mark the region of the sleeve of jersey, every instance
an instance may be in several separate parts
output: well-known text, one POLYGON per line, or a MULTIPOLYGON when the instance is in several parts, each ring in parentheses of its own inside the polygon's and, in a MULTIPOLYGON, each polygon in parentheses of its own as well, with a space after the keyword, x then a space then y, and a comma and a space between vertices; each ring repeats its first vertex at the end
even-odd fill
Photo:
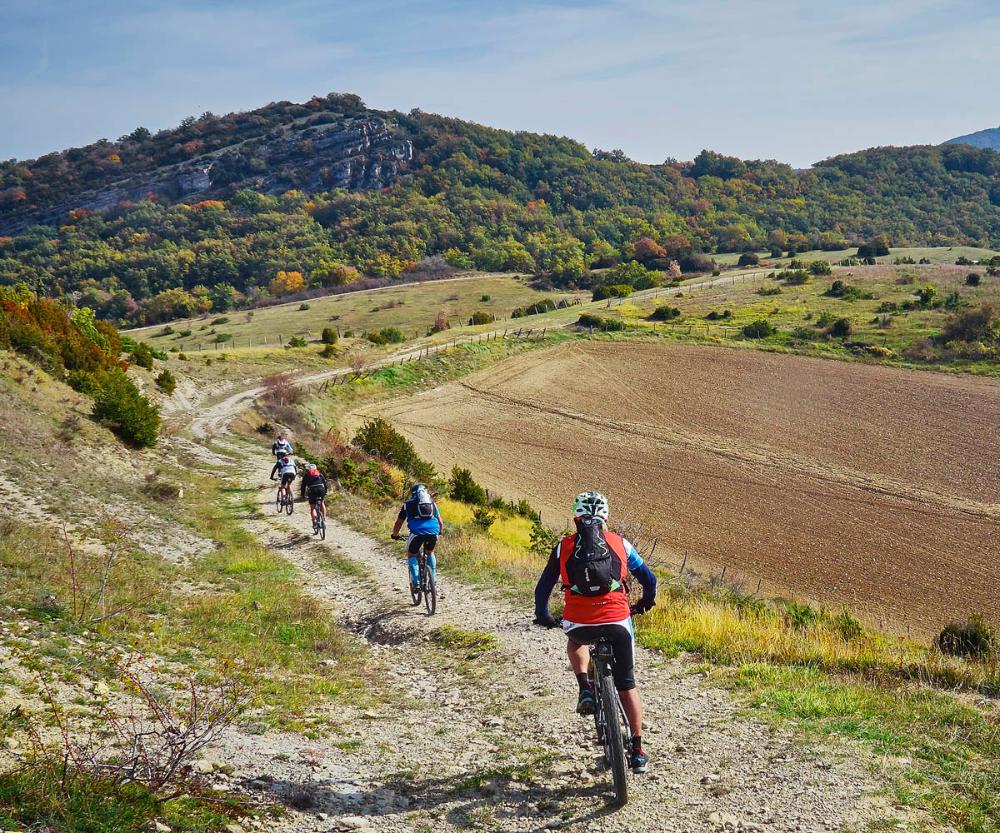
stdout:
POLYGON ((549 614, 549 599, 555 587, 560 575, 558 555, 555 548, 540 577, 535 589, 535 619, 545 619, 549 614))
POLYGON ((401 507, 398 517, 399 520, 404 520, 406 517, 406 512, 405 505, 402 509, 401 507))
POLYGON ((654 600, 656 593, 656 577, 630 542, 624 541, 628 558, 628 570, 639 582, 643 589, 643 597, 648 600, 654 600))

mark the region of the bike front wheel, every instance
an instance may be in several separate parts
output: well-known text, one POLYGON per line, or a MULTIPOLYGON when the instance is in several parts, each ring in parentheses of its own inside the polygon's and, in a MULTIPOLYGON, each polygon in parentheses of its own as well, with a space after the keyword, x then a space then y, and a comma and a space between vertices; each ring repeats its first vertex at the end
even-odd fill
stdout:
POLYGON ((283 506, 283 494, 279 491, 275 499, 275 507, 276 513, 280 514, 282 510, 283 506))
POLYGON ((407 579, 410 589, 412 605, 417 606, 421 603, 423 596, 422 588, 424 584, 422 572, 418 575, 418 581, 414 584, 408 569, 407 575, 407 579))
POLYGON ((321 515, 319 518, 319 535, 321 540, 325 540, 326 529, 325 518, 321 515))
POLYGON ((606 760, 612 772, 614 792, 614 804, 618 807, 624 806, 628 799, 627 766, 618 699, 611 672, 602 673, 598 681, 600 704, 599 709, 602 718, 600 726, 606 760))
POLYGON ((294 502, 292 496, 287 496, 285 502, 285 510, 287 515, 291 515, 293 512, 293 508, 294 502))

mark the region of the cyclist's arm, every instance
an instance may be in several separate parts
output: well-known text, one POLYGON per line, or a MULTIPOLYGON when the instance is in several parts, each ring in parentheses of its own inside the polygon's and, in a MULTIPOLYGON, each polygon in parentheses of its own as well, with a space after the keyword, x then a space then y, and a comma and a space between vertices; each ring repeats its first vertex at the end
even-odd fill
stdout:
POLYGON ((391 535, 394 536, 398 535, 401 528, 403 522, 406 516, 405 510, 401 510, 397 518, 392 531, 391 535))
POLYGON ((270 475, 270 479, 274 480, 274 475, 278 470, 280 466, 280 461, 275 463, 271 471, 270 475))
POLYGON ((304 499, 306 490, 306 480, 303 476, 300 483, 300 499, 304 499))
POLYGON ((435 517, 438 522, 439 526, 439 534, 444 534, 444 527, 443 520, 441 516, 440 511, 435 503, 435 517))
POLYGON ((553 550, 535 588, 535 619, 543 622, 550 617, 549 606, 549 599, 560 577, 559 554, 558 544, 553 550))
POLYGON ((627 567, 630 573, 636 578, 643 590, 641 602, 651 606, 655 601, 657 586, 657 580, 655 575, 644 561, 630 541, 624 540, 628 561, 627 567))

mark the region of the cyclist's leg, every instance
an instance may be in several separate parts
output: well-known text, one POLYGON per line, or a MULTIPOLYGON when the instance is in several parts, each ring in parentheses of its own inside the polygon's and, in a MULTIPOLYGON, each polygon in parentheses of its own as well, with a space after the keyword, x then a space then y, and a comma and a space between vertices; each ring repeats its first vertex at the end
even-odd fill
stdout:
POLYGON ((423 546, 431 576, 436 579, 436 559, 435 550, 437 539, 437 535, 425 535, 423 538, 423 546))
POLYGON ((572 671, 578 683, 579 691, 579 697, 576 710, 578 714, 585 715, 593 714, 595 709, 595 696, 588 672, 590 661, 589 641, 595 626, 579 626, 572 623, 564 622, 567 636, 567 654, 572 671))
POLYGON ((630 624, 614 624, 606 626, 608 634, 612 639, 614 654, 613 672, 616 685, 633 737, 641 736, 643 723, 643 710, 640 696, 636 687, 634 665, 634 638, 630 624))
POLYGON ((412 534, 409 537, 407 545, 408 565, 411 584, 415 586, 419 583, 419 560, 417 555, 420 547, 420 537, 412 534))

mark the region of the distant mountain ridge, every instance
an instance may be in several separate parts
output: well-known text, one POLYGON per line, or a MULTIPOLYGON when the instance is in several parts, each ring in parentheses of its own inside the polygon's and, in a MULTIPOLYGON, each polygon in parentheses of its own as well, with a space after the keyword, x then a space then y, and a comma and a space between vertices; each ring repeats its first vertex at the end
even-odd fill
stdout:
POLYGON ((104 318, 130 323, 157 322, 354 280, 359 275, 400 279, 428 260, 458 268, 532 273, 560 286, 590 286, 593 269, 646 267, 656 272, 713 270, 712 254, 723 252, 841 250, 883 234, 893 246, 964 245, 1000 248, 1000 152, 963 144, 874 148, 824 160, 803 171, 773 160, 742 160, 705 149, 691 162, 637 163, 618 150, 592 150, 569 138, 526 132, 513 132, 415 110, 408 113, 370 109, 355 95, 332 94, 302 103, 276 102, 255 111, 186 119, 176 128, 153 133, 141 127, 114 142, 106 140, 29 160, 0 162, 0 285, 24 284, 94 309, 104 318))
POLYGON ((985 148, 1000 151, 1000 127, 985 129, 947 140, 946 144, 965 144, 980 148, 985 148))

